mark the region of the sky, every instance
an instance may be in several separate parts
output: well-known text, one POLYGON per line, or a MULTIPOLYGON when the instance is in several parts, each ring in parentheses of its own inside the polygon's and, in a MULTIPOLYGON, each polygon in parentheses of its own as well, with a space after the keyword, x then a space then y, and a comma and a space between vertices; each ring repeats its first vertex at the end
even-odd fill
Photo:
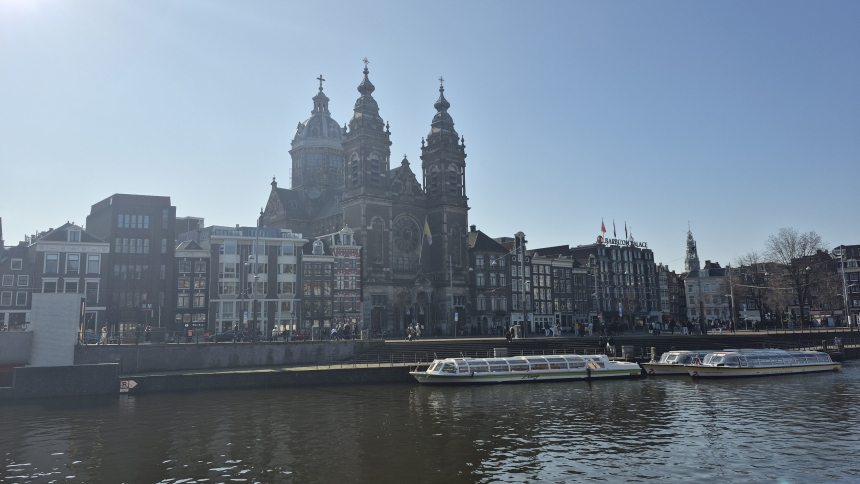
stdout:
POLYGON ((100 0, 0 0, 0 213, 6 245, 69 221, 83 225, 91 205, 115 193, 170 196, 179 216, 202 216, 208 225, 253 225, 269 194, 272 177, 289 187, 291 141, 297 123, 309 117, 321 74, 334 120, 349 121, 366 56, 381 115, 392 127, 391 167, 397 167, 404 154, 418 167, 421 138, 429 132, 441 75, 457 131, 465 136, 470 222, 494 238, 524 231, 531 247, 594 243, 603 219, 611 236, 613 220, 621 237, 624 226, 655 252, 655 260, 682 272, 688 222, 698 243, 699 257, 725 264, 750 251, 761 251, 768 236, 785 227, 818 232, 830 246, 860 243, 857 188, 851 181, 860 163, 860 1, 649 1, 294 2, 205 0, 125 2, 100 0))

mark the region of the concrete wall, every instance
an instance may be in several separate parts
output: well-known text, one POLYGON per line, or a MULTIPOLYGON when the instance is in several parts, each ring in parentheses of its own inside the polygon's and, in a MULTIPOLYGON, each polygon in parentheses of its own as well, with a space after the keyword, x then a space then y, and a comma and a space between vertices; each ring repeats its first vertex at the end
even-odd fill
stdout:
POLYGON ((75 346, 74 364, 119 363, 121 374, 160 371, 294 365, 320 362, 348 360, 376 345, 384 345, 384 342, 360 341, 345 341, 341 342, 247 343, 214 343, 165 345, 97 345, 75 346))
POLYGON ((74 360, 74 352, 81 315, 81 294, 33 294, 32 300, 31 323, 34 335, 30 365, 35 366, 63 366, 72 365, 74 360))
POLYGON ((0 333, 0 366, 25 365, 30 363, 33 338, 33 333, 30 331, 21 332, 17 331, 4 331, 0 333))
POLYGON ((10 388, 0 388, 0 401, 7 399, 54 397, 92 395, 119 394, 118 365, 114 364, 94 365, 52 367, 14 367, 13 386, 10 388))
POLYGON ((129 394, 206 391, 215 390, 229 390, 259 388, 326 386, 403 383, 417 384, 416 380, 409 374, 410 368, 403 365, 393 367, 382 367, 306 370, 294 371, 281 369, 269 371, 264 370, 211 373, 156 375, 149 375, 142 377, 133 377, 137 386, 130 390, 129 394))

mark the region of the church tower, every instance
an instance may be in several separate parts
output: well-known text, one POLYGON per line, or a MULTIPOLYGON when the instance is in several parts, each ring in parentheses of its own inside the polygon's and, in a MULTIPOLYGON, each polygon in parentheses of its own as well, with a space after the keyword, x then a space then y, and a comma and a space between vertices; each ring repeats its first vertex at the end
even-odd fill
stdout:
POLYGON ((322 191, 343 186, 343 130, 331 116, 329 109, 329 98, 324 94, 322 83, 325 79, 319 76, 320 85, 318 94, 313 97, 313 108, 310 118, 298 124, 291 146, 290 154, 292 161, 292 189, 303 188, 310 199, 318 198, 322 191))
POLYGON ((685 270, 688 272, 699 271, 700 267, 699 259, 697 253, 696 243, 688 226, 687 242, 686 249, 685 270))
POLYGON ((357 88, 360 94, 355 103, 353 116, 349 122, 349 128, 344 137, 343 146, 346 161, 344 179, 343 209, 344 223, 354 230, 356 239, 364 248, 363 278, 379 281, 390 278, 390 242, 391 202, 386 198, 389 183, 390 131, 379 114, 379 108, 372 94, 375 88, 369 79, 368 62, 365 58, 364 78, 357 88))
POLYGON ((463 320, 464 307, 467 300, 469 283, 467 253, 468 201, 465 182, 465 140, 454 130, 454 122, 448 111, 450 104, 444 96, 444 79, 440 78, 439 97, 433 106, 436 110, 426 142, 422 141, 422 168, 427 208, 427 222, 435 243, 426 248, 421 270, 446 287, 438 287, 437 294, 446 294, 446 300, 441 304, 448 307, 449 318, 463 320), (454 314, 450 314, 452 305, 454 314))

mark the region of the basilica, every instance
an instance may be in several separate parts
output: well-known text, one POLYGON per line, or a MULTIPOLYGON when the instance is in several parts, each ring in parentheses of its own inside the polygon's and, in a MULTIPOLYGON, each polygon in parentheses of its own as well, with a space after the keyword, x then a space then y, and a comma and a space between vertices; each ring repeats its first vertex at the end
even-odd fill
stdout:
POLYGON ((400 329, 413 322, 419 324, 426 334, 453 334, 458 321, 463 322, 469 294, 469 276, 467 251, 468 203, 465 181, 465 142, 455 129, 441 82, 429 133, 421 142, 421 171, 416 173, 406 157, 392 168, 389 123, 382 119, 366 63, 351 119, 342 126, 333 119, 320 77, 319 92, 312 98, 313 108, 308 119, 298 123, 291 147, 292 176, 290 188, 280 188, 274 179, 261 223, 268 227, 289 229, 311 239, 349 228, 354 232, 355 243, 361 247, 361 318, 364 328, 373 330, 400 329))

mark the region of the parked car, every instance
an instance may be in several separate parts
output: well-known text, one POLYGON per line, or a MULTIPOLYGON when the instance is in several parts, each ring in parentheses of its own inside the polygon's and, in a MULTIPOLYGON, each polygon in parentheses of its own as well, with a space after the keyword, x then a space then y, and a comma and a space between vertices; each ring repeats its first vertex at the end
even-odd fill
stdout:
POLYGON ((237 341, 247 341, 247 336, 244 331, 227 330, 223 332, 210 335, 207 341, 212 342, 217 342, 234 341, 234 339, 237 341))

